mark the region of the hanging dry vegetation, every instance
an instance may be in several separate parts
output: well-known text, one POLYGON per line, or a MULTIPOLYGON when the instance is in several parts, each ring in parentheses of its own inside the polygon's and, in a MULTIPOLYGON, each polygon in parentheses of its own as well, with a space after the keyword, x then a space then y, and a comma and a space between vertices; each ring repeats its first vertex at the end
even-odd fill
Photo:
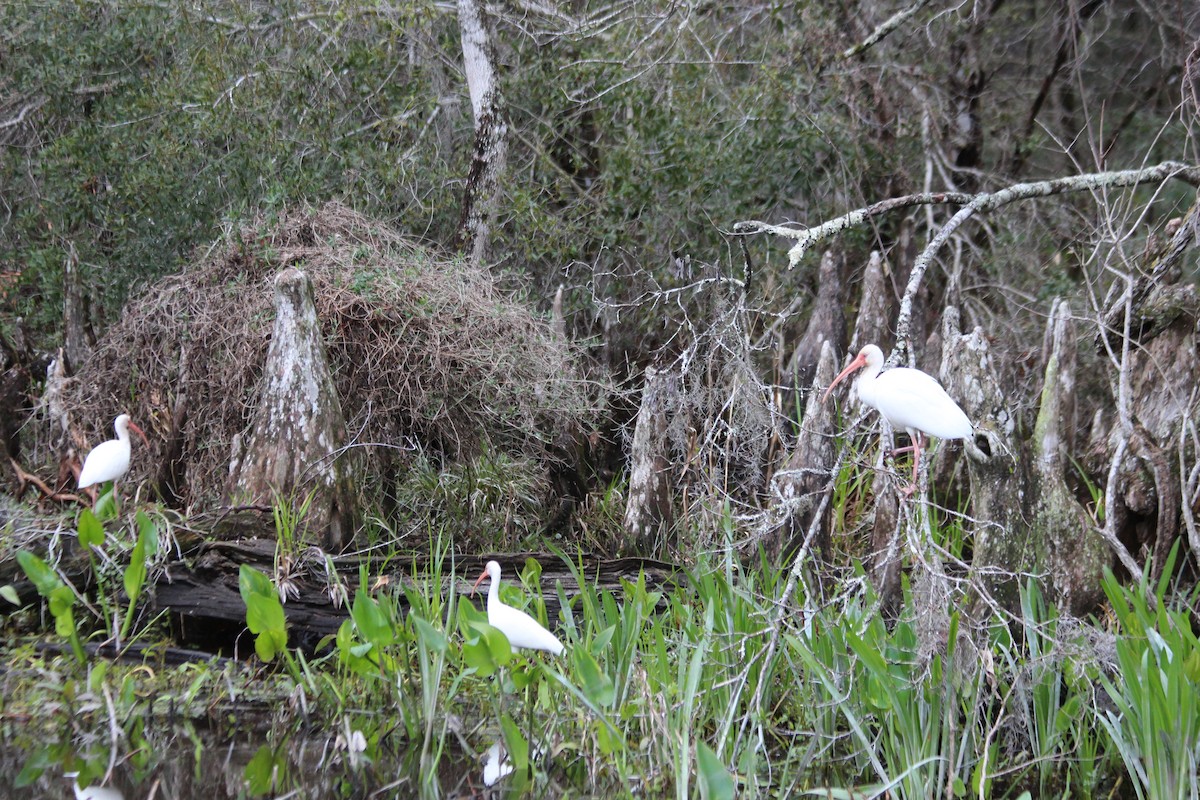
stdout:
POLYGON ((352 442, 363 462, 361 483, 375 495, 395 487, 402 467, 418 452, 434 460, 471 457, 485 444, 545 464, 559 457, 577 433, 594 425, 604 387, 584 377, 575 348, 528 308, 501 292, 490 273, 437 257, 393 231, 339 204, 260 221, 226 238, 185 271, 156 283, 132 302, 67 389, 67 407, 73 409, 74 423, 93 441, 107 437, 113 415, 123 409, 151 426, 162 445, 156 459, 135 460, 135 478, 155 478, 165 494, 176 494, 185 505, 225 495, 231 452, 251 422, 272 325, 272 279, 282 268, 297 267, 310 275, 329 359, 352 442))

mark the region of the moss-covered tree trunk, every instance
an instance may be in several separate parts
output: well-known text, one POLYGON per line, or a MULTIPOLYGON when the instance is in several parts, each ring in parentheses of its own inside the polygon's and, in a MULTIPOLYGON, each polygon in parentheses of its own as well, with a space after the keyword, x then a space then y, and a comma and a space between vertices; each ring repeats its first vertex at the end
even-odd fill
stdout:
POLYGON ((304 522, 306 531, 324 531, 323 544, 330 550, 341 550, 352 536, 355 511, 347 459, 340 453, 346 439, 344 416, 328 366, 309 279, 300 270, 286 269, 275 278, 275 323, 264 369, 262 388, 243 452, 235 454, 231 468, 233 497, 237 500, 268 504, 278 497, 297 506, 313 493, 304 522))
POLYGON ((956 398, 976 429, 973 441, 967 444, 970 497, 970 515, 974 545, 972 565, 976 581, 986 596, 1009 608, 1015 608, 1018 601, 1019 572, 1030 564, 1031 527, 1026 505, 1028 494, 1028 472, 1011 407, 1012 399, 1003 390, 992 365, 987 338, 979 328, 968 334, 960 333, 958 309, 949 306, 944 315, 942 329, 942 360, 941 379, 950 395, 956 398))
POLYGON ((1112 560, 1112 555, 1066 483, 1066 454, 1075 431, 1074 402, 1076 375, 1076 337, 1068 304, 1057 300, 1051 311, 1045 374, 1040 406, 1034 430, 1032 464, 1033 520, 1029 571, 1047 575, 1052 597, 1076 613, 1088 612, 1103 596, 1101 581, 1104 567, 1112 560))

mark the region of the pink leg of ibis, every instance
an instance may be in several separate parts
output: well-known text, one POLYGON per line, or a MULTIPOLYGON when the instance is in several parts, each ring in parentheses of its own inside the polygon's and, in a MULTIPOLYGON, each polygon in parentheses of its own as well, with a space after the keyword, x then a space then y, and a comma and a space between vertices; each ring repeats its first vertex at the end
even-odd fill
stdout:
POLYGON ((904 448, 904 450, 911 450, 913 454, 912 476, 911 483, 900 491, 905 497, 909 497, 916 491, 921 451, 927 443, 924 434, 918 434, 909 448, 904 448))

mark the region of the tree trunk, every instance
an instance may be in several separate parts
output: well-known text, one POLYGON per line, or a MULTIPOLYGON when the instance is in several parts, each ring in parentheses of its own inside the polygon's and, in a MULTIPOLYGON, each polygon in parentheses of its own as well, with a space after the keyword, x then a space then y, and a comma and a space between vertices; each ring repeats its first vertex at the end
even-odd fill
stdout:
POLYGON ((83 294, 83 285, 79 273, 79 262, 74 246, 69 244, 69 250, 64 262, 64 338, 67 374, 75 375, 86 360, 90 350, 86 335, 86 306, 83 294))
POLYGON ((1077 614, 1088 613, 1103 597, 1101 582, 1104 567, 1112 561, 1112 555, 1066 483, 1064 454, 1074 432, 1074 403, 1076 360, 1076 341, 1069 305, 1064 301, 1055 301, 1050 316, 1049 348, 1039 411, 1034 430, 1032 487, 1034 519, 1027 551, 1030 557, 1029 571, 1048 575, 1052 599, 1077 614))
POLYGON ((508 131, 504 100, 499 88, 493 36, 482 0, 458 0, 458 15, 464 62, 475 123, 475 140, 471 164, 465 185, 460 236, 473 266, 486 266, 490 258, 492 230, 495 220, 501 179, 506 169, 508 131))
POLYGON ((826 251, 820 264, 817 292, 807 327, 795 348, 789 370, 795 387, 810 387, 814 374, 823 355, 823 348, 826 343, 832 345, 832 355, 835 361, 846 352, 846 322, 844 312, 848 283, 843 277, 843 259, 835 256, 832 251, 826 251))
POLYGON ((957 399, 975 428, 974 440, 966 444, 974 544, 972 567, 977 583, 987 596, 1010 610, 1018 607, 1019 572, 1028 564, 1031 531, 1026 506, 1028 476, 1020 441, 1016 436, 1016 422, 1010 412, 1012 403, 1003 391, 992 367, 987 339, 979 327, 966 336, 960 332, 958 310, 948 306, 943 319, 941 379, 949 394, 957 399))
POLYGON ((624 520, 627 541, 634 543, 643 552, 653 552, 672 524, 671 488, 669 483, 670 461, 667 451, 666 431, 672 398, 678 391, 678 383, 673 373, 648 367, 645 371, 643 393, 631 446, 629 488, 624 520))
POLYGON ((355 511, 347 460, 339 453, 346 440, 344 417, 327 362, 309 280, 300 270, 287 269, 275 278, 276 319, 264 369, 263 385, 245 449, 232 462, 233 496, 239 502, 270 504, 278 499, 299 505, 312 492, 312 498, 304 524, 307 530, 325 530, 324 547, 339 551, 352 536, 355 511))
MULTIPOLYGON (((821 390, 832 382, 836 371, 836 356, 833 344, 826 339, 822 344, 803 414, 800 434, 784 469, 775 474, 777 516, 779 520, 767 534, 764 546, 773 557, 796 550, 812 523, 814 511, 827 484, 832 478, 831 473, 837 458, 835 443, 835 416, 821 405, 821 390)), ((830 515, 827 508, 819 527, 816 539, 818 549, 827 556, 830 531, 830 515)))

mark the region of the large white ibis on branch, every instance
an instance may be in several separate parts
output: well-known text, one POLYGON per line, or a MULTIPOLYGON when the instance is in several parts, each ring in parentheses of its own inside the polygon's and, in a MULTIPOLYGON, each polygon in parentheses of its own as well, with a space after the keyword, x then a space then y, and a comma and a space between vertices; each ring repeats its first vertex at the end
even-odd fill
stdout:
POLYGON ((487 607, 488 623, 503 632, 514 649, 520 648, 547 651, 555 655, 559 654, 565 649, 560 640, 525 612, 507 605, 500 600, 499 590, 501 567, 495 560, 488 562, 483 572, 475 582, 473 592, 486 577, 492 579, 488 590, 487 607))
POLYGON ((148 447, 148 441, 142 430, 133 422, 127 414, 120 414, 113 423, 118 439, 105 441, 89 452, 85 459, 78 481, 79 488, 84 489, 99 484, 120 479, 128 470, 130 465, 131 449, 129 430, 134 430, 148 447))
POLYGON ((913 483, 903 490, 906 495, 915 491, 921 450, 925 447, 927 435, 943 439, 962 439, 972 437, 973 427, 967 416, 934 378, 922 371, 910 368, 895 368, 881 372, 885 359, 879 347, 868 343, 832 382, 822 398, 824 402, 837 384, 858 369, 863 369, 855 384, 860 400, 882 414, 894 428, 905 430, 911 438, 912 444, 895 452, 913 451, 913 483))

